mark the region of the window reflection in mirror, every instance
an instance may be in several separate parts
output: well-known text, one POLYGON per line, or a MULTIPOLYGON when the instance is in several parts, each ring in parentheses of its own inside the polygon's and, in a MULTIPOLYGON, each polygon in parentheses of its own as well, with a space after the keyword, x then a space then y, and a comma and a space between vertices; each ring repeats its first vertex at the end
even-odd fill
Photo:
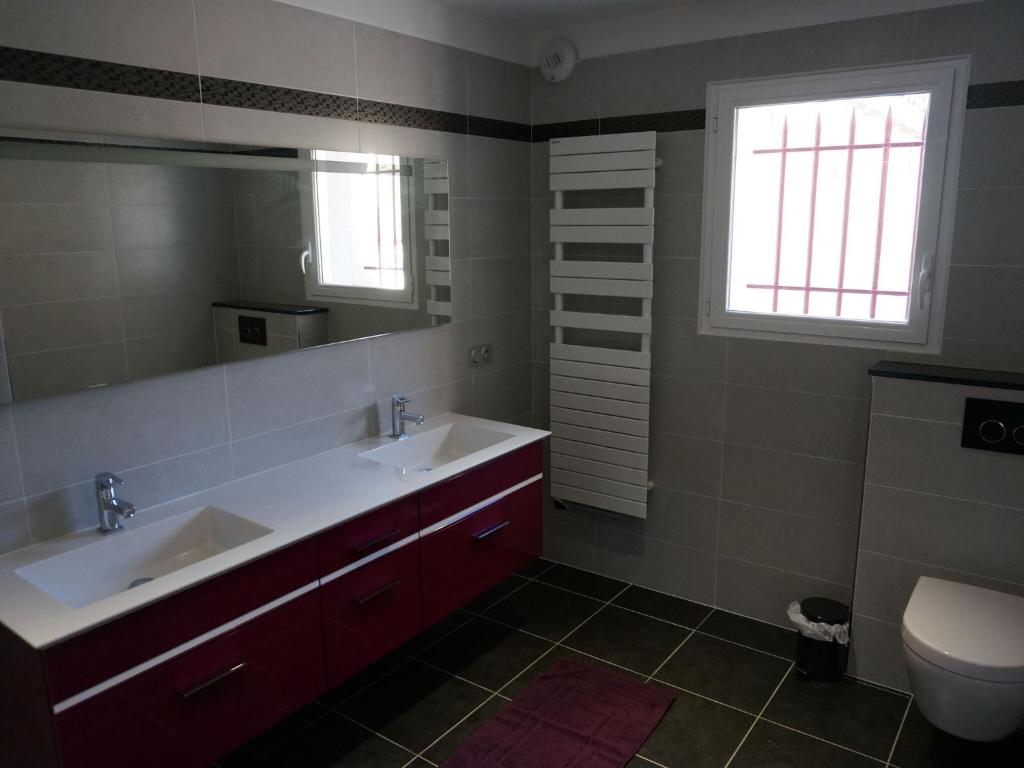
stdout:
POLYGON ((452 319, 447 163, 443 160, 314 149, 271 148, 0 131, 0 401, 20 400, 121 383, 167 373, 443 323, 452 319))

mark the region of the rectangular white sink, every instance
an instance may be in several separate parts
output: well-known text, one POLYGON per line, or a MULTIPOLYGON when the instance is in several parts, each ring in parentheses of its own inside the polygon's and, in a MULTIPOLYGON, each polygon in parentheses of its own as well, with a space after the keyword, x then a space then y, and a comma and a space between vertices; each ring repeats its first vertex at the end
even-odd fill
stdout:
POLYGON ((407 471, 426 472, 479 451, 489 448, 513 437, 509 434, 493 429, 457 422, 425 431, 360 454, 360 457, 407 471))
POLYGON ((271 529, 216 507, 207 506, 148 525, 107 536, 96 542, 17 569, 17 575, 66 605, 80 608, 191 565, 271 533, 271 529))

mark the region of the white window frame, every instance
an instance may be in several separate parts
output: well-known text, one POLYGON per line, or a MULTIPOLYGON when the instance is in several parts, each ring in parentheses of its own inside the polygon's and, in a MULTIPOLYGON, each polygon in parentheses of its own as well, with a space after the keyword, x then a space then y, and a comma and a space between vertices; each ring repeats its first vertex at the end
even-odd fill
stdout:
MULTIPOLYGON (((315 161, 311 151, 304 151, 299 155, 312 163, 313 169, 309 174, 309 183, 300 186, 300 202, 302 210, 303 239, 307 245, 302 257, 307 299, 317 302, 338 302, 348 304, 415 310, 419 308, 417 284, 417 236, 414 230, 416 223, 413 210, 407 211, 403 234, 409 246, 405 249, 403 268, 406 276, 405 287, 401 290, 327 284, 322 281, 319 242, 319 210, 316 199, 316 186, 315 173, 323 167, 334 166, 343 173, 343 163, 336 161, 315 161)), ((402 177, 403 199, 413 200, 413 177, 402 177)))
POLYGON ((808 74, 708 83, 700 286, 702 303, 697 324, 700 334, 904 350, 929 353, 940 352, 946 299, 970 58, 965 56, 899 65, 840 70, 808 74), (726 311, 729 261, 736 110, 741 107, 912 92, 931 94, 922 177, 920 211, 912 272, 909 320, 906 324, 726 311))

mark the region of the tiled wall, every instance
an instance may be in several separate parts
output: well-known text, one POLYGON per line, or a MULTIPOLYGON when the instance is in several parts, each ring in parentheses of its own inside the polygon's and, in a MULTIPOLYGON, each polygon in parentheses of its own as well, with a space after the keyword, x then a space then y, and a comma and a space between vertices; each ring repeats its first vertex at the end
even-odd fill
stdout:
MULTIPOLYGON (((101 390, 0 407, 0 551, 92 524, 95 513, 90 481, 95 471, 113 470, 129 481, 123 495, 142 507, 356 440, 379 429, 387 397, 398 391, 410 394, 416 412, 434 414, 448 410, 525 423, 530 418, 529 203, 529 143, 455 133, 90 90, 4 81, 0 83, 0 126, 404 153, 450 159, 453 184, 455 322, 446 326, 202 370, 101 390), (469 345, 491 341, 494 362, 472 372, 467 364, 469 345)), ((0 5, 0 45, 86 57, 381 101, 394 100, 428 109, 453 110, 482 119, 529 122, 529 84, 527 68, 264 0, 196 0, 166 0, 10 0, 0 5)))
MULTIPOLYGON (((866 368, 886 355, 871 350, 696 336, 704 130, 659 131, 656 200, 652 448, 654 488, 646 522, 581 510, 547 511, 546 551, 556 559, 779 624, 786 624, 785 608, 790 600, 814 594, 851 601, 871 391, 866 368)), ((568 81, 554 86, 532 73, 533 133, 620 128, 623 116, 685 111, 644 122, 683 125, 704 106, 706 81, 972 53, 972 84, 1024 79, 1024 5, 1016 0, 996 1, 691 44, 582 61, 568 81)), ((968 110, 958 215, 942 363, 1024 371, 1024 331, 1019 298, 1024 290, 1021 207, 1024 202, 1024 106, 968 110)), ((544 425, 547 417, 547 233, 547 141, 533 145, 534 421, 544 425)))
POLYGON ((962 448, 960 444, 964 404, 967 396, 1024 403, 1024 392, 889 378, 874 379, 854 608, 853 671, 861 677, 908 691, 900 632, 901 616, 919 576, 931 576, 1024 596, 1024 456, 962 448))
POLYGON ((233 298, 238 295, 238 268, 230 170, 106 163, 0 160, 0 306, 14 398, 27 399, 102 384, 115 384, 216 362, 210 310, 211 301, 233 298))

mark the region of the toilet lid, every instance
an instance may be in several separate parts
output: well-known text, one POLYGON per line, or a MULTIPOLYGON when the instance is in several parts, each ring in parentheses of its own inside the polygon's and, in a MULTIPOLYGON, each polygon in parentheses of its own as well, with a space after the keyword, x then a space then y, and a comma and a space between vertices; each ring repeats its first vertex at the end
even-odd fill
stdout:
POLYGON ((920 577, 904 612, 902 635, 908 647, 928 661, 955 673, 981 680, 997 682, 1024 682, 1024 598, 964 584, 927 577, 920 577))

